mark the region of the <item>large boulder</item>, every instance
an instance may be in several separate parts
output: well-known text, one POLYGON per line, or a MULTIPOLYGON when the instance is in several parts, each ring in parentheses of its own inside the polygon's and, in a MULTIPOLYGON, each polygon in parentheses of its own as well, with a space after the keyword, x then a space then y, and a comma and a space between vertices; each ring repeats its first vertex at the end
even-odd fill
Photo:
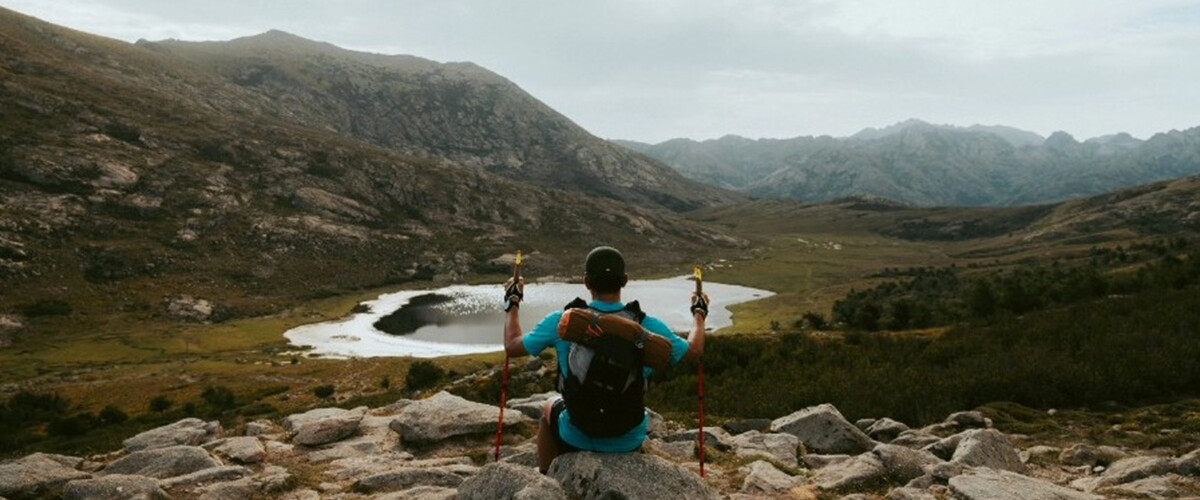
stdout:
POLYGON ((754 430, 764 432, 769 430, 772 420, 764 418, 757 418, 753 419, 743 419, 731 420, 722 424, 722 428, 731 434, 735 435, 754 430))
POLYGON ((337 408, 326 408, 316 409, 300 414, 289 415, 284 421, 284 428, 293 434, 292 443, 308 446, 315 446, 342 440, 356 433, 359 429, 359 425, 366 413, 367 407, 360 407, 352 410, 348 410, 337 408))
POLYGON ((585 452, 576 452, 559 456, 551 465, 548 475, 559 482, 568 497, 589 500, 620 498, 631 500, 671 498, 706 499, 716 500, 719 496, 712 490, 694 473, 656 456, 645 454, 604 454, 585 452))
MULTIPOLYGON (((429 398, 408 404, 399 410, 390 427, 400 435, 402 441, 406 443, 435 443, 451 437, 495 433, 499 407, 469 401, 458 396, 442 391, 429 398)), ((506 427, 530 424, 534 421, 522 413, 506 413, 504 423, 506 427)))
POLYGON ((97 478, 71 481, 63 489, 63 500, 124 500, 136 498, 143 500, 171 500, 170 496, 160 487, 157 480, 145 476, 116 474, 97 478))
POLYGON ((1096 491, 1107 497, 1128 498, 1163 499, 1174 498, 1197 498, 1200 493, 1200 481, 1174 474, 1169 474, 1164 476, 1154 476, 1119 485, 1107 487, 1096 491))
POLYGON ((0 463, 0 495, 14 500, 44 496, 59 489, 69 481, 91 477, 89 474, 63 464, 52 455, 37 453, 17 460, 0 463))
POLYGON ((965 432, 950 461, 966 466, 983 467, 998 470, 1006 470, 1018 473, 1024 473, 1026 469, 1014 447, 1002 433, 993 429, 979 429, 965 432))
POLYGON ((845 419, 835 407, 829 404, 823 404, 801 410, 773 421, 770 428, 772 432, 784 432, 797 436, 805 446, 808 452, 823 454, 858 454, 871 450, 875 443, 863 432, 845 419))
POLYGON ((102 470, 105 475, 118 474, 147 476, 162 479, 170 478, 220 466, 221 464, 202 448, 193 446, 173 446, 162 448, 157 448, 135 452, 112 463, 102 470))
POLYGON ((914 479, 925 475, 942 461, 929 453, 895 445, 879 444, 870 452, 861 454, 845 461, 829 465, 817 471, 812 478, 814 483, 822 490, 844 493, 877 489, 887 485, 903 485, 914 479))
POLYGON ((751 430, 728 439, 736 455, 744 457, 760 456, 770 458, 785 464, 798 466, 797 452, 800 445, 800 439, 792 434, 782 433, 763 433, 755 430, 751 430))
POLYGON ((518 398, 507 401, 506 407, 517 411, 532 419, 537 419, 541 418, 542 413, 547 402, 560 396, 558 392, 551 391, 537 394, 523 398, 518 398))
POLYGON ((893 484, 902 484, 929 473, 937 466, 943 463, 941 459, 927 452, 896 445, 879 444, 870 452, 877 457, 886 470, 888 480, 893 484))
POLYGON ((890 442, 896 438, 902 433, 911 429, 907 425, 898 421, 886 417, 875 421, 865 430, 866 434, 871 438, 881 442, 890 442))
POLYGON ((560 485, 531 468, 509 463, 500 462, 487 465, 480 469, 479 473, 463 482, 457 489, 457 500, 487 500, 502 499, 525 500, 566 500, 566 495, 560 485))
POLYGON ((1070 489, 1042 480, 1007 471, 999 471, 981 467, 973 470, 968 474, 959 475, 949 480, 949 486, 955 498, 962 500, 1101 500, 1099 496, 1070 489))
POLYGON ((1100 476, 1081 478, 1072 482, 1070 486, 1086 491, 1093 491, 1101 487, 1127 483, 1149 477, 1167 474, 1173 470, 1175 464, 1173 460, 1164 457, 1144 456, 1135 456, 1120 460, 1110 465, 1100 476))
POLYGON ((242 436, 224 439, 215 442, 210 446, 204 446, 210 449, 217 455, 244 464, 255 464, 263 461, 266 453, 265 447, 257 437, 249 436, 242 436))
POLYGON ((780 470, 771 463, 760 460, 743 467, 742 471, 746 474, 740 491, 747 493, 782 494, 804 485, 803 478, 792 476, 780 470))
POLYGON ((126 451, 133 452, 150 449, 181 445, 199 445, 216 439, 221 431, 220 423, 215 421, 206 422, 197 418, 187 418, 174 423, 143 432, 125 440, 123 444, 126 451))

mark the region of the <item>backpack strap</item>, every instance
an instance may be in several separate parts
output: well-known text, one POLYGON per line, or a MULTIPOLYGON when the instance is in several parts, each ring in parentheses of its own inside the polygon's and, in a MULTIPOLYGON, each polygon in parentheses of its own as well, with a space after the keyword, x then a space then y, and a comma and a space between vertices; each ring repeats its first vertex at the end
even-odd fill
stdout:
POLYGON ((589 303, 583 300, 582 298, 577 297, 564 306, 564 310, 590 308, 589 303))
POLYGON ((631 319, 640 324, 643 322, 647 315, 647 314, 642 311, 639 301, 635 300, 634 301, 627 303, 622 310, 632 315, 631 319))

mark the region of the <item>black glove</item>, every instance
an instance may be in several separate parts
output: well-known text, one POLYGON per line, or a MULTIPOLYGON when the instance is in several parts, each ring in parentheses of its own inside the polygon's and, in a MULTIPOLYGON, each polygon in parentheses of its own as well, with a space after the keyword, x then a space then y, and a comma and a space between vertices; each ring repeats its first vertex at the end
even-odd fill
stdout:
POLYGON ((699 312, 706 318, 708 313, 709 299, 706 293, 693 293, 692 295, 690 311, 693 315, 699 312))
POLYGON ((519 307, 519 303, 523 300, 523 292, 524 282, 523 278, 516 279, 512 278, 509 278, 505 285, 505 313, 515 307, 519 307))

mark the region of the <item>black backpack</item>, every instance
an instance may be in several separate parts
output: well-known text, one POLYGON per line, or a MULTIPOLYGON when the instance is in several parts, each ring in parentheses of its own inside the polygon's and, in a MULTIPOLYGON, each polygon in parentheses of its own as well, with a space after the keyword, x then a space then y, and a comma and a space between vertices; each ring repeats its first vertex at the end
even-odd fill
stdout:
MULTIPOLYGON (((641 337, 633 343, 615 335, 601 335, 586 344, 572 342, 569 350, 566 375, 559 375, 558 388, 564 399, 573 424, 588 436, 604 438, 624 435, 644 421, 644 396, 647 386, 643 368, 645 339, 650 334, 643 329, 641 337)), ((599 311, 577 298, 563 309, 588 308, 601 315, 618 314, 640 323, 646 318, 637 301, 631 302, 621 310, 611 312, 599 311)))

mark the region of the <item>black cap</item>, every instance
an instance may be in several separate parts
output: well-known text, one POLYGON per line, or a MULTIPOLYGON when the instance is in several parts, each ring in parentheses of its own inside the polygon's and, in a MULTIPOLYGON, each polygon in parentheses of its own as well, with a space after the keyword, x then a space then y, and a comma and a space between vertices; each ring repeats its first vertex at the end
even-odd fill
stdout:
POLYGON ((607 246, 600 246, 591 250, 587 256, 585 263, 585 275, 588 281, 593 282, 606 278, 620 280, 625 276, 625 262, 623 256, 617 249, 607 246))

